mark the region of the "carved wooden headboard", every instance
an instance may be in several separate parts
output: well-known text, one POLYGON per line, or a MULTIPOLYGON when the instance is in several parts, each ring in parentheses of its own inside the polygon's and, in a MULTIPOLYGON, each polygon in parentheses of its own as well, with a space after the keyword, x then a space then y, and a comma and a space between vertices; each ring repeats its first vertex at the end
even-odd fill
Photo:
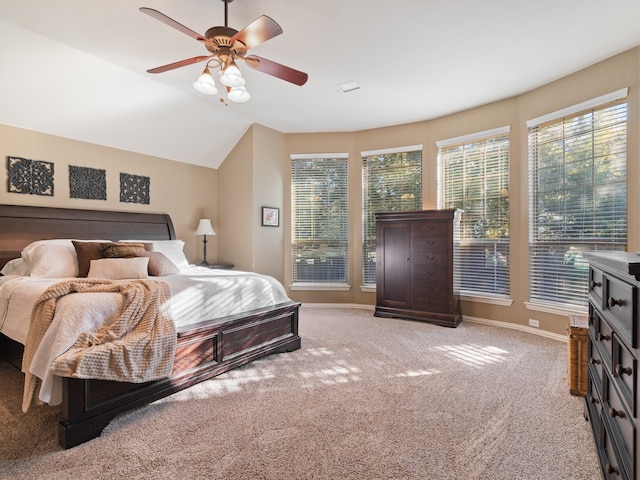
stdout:
POLYGON ((0 204, 0 269, 11 259, 20 257, 22 249, 34 241, 46 239, 99 239, 110 240, 133 239, 150 240, 175 239, 175 233, 171 218, 166 214, 158 214, 74 209, 7 205, 0 204))

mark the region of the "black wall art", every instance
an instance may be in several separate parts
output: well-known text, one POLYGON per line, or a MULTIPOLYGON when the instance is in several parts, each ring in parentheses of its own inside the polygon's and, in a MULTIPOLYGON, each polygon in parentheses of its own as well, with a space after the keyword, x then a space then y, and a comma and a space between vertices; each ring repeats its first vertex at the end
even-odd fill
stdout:
POLYGON ((8 193, 31 194, 45 196, 54 196, 54 163, 9 156, 7 161, 8 179, 8 193))
POLYGON ((150 202, 150 177, 133 175, 124 173, 120 173, 120 202, 132 203, 149 204, 150 202))
POLYGON ((106 187, 106 170, 74 166, 69 166, 69 178, 70 198, 86 199, 107 200, 106 187))

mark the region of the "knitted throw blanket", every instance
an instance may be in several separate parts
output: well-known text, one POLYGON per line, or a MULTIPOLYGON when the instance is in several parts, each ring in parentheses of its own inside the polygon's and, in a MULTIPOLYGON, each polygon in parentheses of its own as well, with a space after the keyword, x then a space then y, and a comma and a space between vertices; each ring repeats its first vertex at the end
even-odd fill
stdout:
POLYGON ((40 296, 33 309, 21 368, 25 375, 25 384, 22 409, 25 413, 32 403, 39 379, 28 370, 41 341, 54 317, 57 299, 65 295, 78 292, 119 292, 125 296, 124 306, 120 315, 113 323, 80 335, 72 347, 55 360, 52 369, 56 375, 79 378, 90 378, 138 383, 159 379, 169 376, 172 370, 177 338, 175 325, 167 309, 164 305, 170 296, 168 284, 155 280, 115 280, 83 278, 65 281, 52 285, 40 296))

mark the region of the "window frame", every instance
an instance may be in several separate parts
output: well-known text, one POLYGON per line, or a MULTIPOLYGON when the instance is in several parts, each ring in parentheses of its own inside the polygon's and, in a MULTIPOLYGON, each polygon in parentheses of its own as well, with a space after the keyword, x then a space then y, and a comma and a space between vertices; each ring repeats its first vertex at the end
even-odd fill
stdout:
POLYGON ((493 303, 507 302, 511 294, 510 282, 511 278, 510 263, 510 214, 509 197, 511 144, 510 139, 511 126, 504 126, 435 142, 438 149, 437 171, 438 177, 438 208, 458 208, 464 212, 460 227, 460 241, 456 243, 456 257, 463 263, 467 258, 473 265, 474 276, 485 270, 485 266, 489 265, 486 277, 485 288, 466 288, 465 271, 460 264, 455 280, 461 296, 476 299, 486 299, 493 303), (476 192, 473 196, 469 191, 472 187, 469 182, 465 182, 461 189, 462 198, 447 198, 448 189, 445 181, 446 172, 445 157, 455 152, 446 149, 463 149, 462 181, 466 180, 467 163, 476 162, 484 173, 482 177, 483 188, 479 188, 480 196, 476 192), (500 216, 498 223, 502 228, 506 225, 507 233, 506 237, 481 236, 470 222, 474 220, 481 221, 475 211, 471 212, 468 203, 472 200, 486 213, 488 203, 497 199, 502 204, 506 203, 506 213, 500 216), (506 143, 506 167, 493 164, 504 160, 503 154, 493 163, 489 164, 485 149, 490 141, 497 140, 506 143), (490 167, 498 168, 498 174, 491 176, 494 180, 498 177, 497 192, 487 188, 487 170, 490 167), (480 261, 477 251, 473 252, 475 246, 475 250, 482 249, 486 261, 480 261), (485 252, 485 245, 490 245, 492 249, 488 256, 485 252))
MULTIPOLYGON (((349 279, 350 275, 349 268, 349 224, 350 220, 349 216, 348 161, 349 157, 348 153, 317 153, 313 154, 290 154, 291 178, 291 265, 290 271, 291 277, 290 290, 324 290, 345 291, 350 289, 349 279), (297 264, 299 265, 297 242, 302 241, 296 238, 296 213, 299 207, 296 200, 295 171, 294 166, 295 162, 313 160, 338 160, 343 168, 345 186, 342 192, 344 207, 341 230, 345 233, 345 237, 340 239, 320 238, 316 237, 304 241, 311 242, 317 246, 325 246, 327 250, 331 249, 331 242, 343 243, 341 249, 342 261, 335 264, 341 266, 344 273, 344 281, 330 281, 330 277, 337 274, 337 269, 330 265, 326 271, 328 279, 324 281, 317 281, 318 272, 312 267, 306 271, 305 275, 310 275, 310 279, 302 281, 297 273, 297 264)), ((309 265, 315 265, 315 258, 307 260, 313 260, 309 265)), ((329 256, 324 256, 326 261, 329 256)))
MULTIPOLYGON (((417 190, 419 197, 412 199, 412 207, 408 210, 421 210, 423 198, 423 178, 424 174, 423 163, 424 155, 423 148, 423 144, 417 144, 415 145, 410 145, 365 151, 361 151, 362 205, 361 203, 362 226, 362 241, 360 246, 361 250, 362 267, 360 272, 362 280, 362 289, 366 291, 375 291, 376 286, 375 273, 376 262, 375 249, 375 221, 373 212, 369 212, 369 181, 368 181, 370 170, 367 165, 367 158, 418 152, 420 153, 419 172, 419 178, 420 184, 417 190)), ((406 210, 394 210, 397 211, 408 211, 406 210)))
MULTIPOLYGON (((627 250, 628 240, 628 231, 626 170, 628 165, 628 120, 627 87, 527 121, 528 151, 528 172, 529 230, 528 253, 530 270, 529 277, 529 300, 526 304, 528 309, 546 311, 552 310, 565 311, 585 311, 588 292, 588 262, 580 260, 581 252, 599 248, 627 250), (596 203, 595 189, 599 185, 622 185, 624 189, 624 209, 616 209, 615 212, 623 211, 624 227, 624 243, 614 239, 607 240, 592 233, 582 240, 577 236, 568 235, 563 227, 563 235, 545 241, 537 233, 544 225, 540 219, 541 211, 539 198, 541 193, 538 187, 540 171, 538 167, 540 160, 539 149, 545 146, 536 140, 542 128, 563 127, 563 134, 557 138, 562 145, 562 161, 553 166, 566 170, 571 161, 565 161, 567 140, 572 141, 577 135, 566 135, 564 129, 566 124, 581 117, 594 116, 609 108, 617 108, 621 105, 625 105, 624 136, 624 174, 622 182, 598 182, 594 175, 588 185, 590 189, 589 196, 596 203), (551 249, 555 246, 565 245, 564 263, 574 266, 574 270, 562 274, 563 269, 539 254, 545 244, 551 249), (543 288, 539 286, 543 279, 545 268, 561 281, 563 294, 558 294, 556 298, 544 295, 543 288), (570 257, 575 258, 572 263, 566 261, 570 257)), ((592 154, 589 158, 593 171, 596 167, 597 154, 593 153, 597 144, 593 134, 598 132, 592 125, 588 132, 591 139, 589 144, 592 154)), ((611 221, 621 217, 615 213, 605 216, 606 220, 611 221)), ((563 186, 560 192, 570 192, 569 188, 563 186)), ((568 210, 569 214, 573 214, 573 210, 568 210)), ((597 218, 594 205, 594 214, 597 218)))

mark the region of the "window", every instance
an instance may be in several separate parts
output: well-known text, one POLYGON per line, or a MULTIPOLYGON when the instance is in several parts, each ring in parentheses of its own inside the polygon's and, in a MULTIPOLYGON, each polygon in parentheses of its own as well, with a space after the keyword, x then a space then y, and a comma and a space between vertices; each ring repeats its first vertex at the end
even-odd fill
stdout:
POLYGON ((529 290, 530 301, 552 304, 585 307, 588 293, 588 262, 581 256, 584 250, 625 250, 627 241, 626 196, 626 164, 627 110, 625 89, 566 110, 528 122, 529 148, 529 221, 530 225, 529 256, 530 269, 529 290))
POLYGON ((376 285, 376 229, 374 212, 416 211, 422 209, 422 144, 408 147, 366 152, 362 152, 363 166, 363 285, 376 285))
POLYGON ((455 276, 457 290, 470 295, 508 296, 510 291, 509 278, 509 177, 509 127, 502 128, 438 142, 439 208, 455 208, 463 210, 460 226, 460 242, 457 248, 459 274, 455 276))
POLYGON ((330 155, 291 155, 292 181, 292 277, 294 283, 343 284, 348 283, 348 201, 347 154, 332 154, 330 155))

